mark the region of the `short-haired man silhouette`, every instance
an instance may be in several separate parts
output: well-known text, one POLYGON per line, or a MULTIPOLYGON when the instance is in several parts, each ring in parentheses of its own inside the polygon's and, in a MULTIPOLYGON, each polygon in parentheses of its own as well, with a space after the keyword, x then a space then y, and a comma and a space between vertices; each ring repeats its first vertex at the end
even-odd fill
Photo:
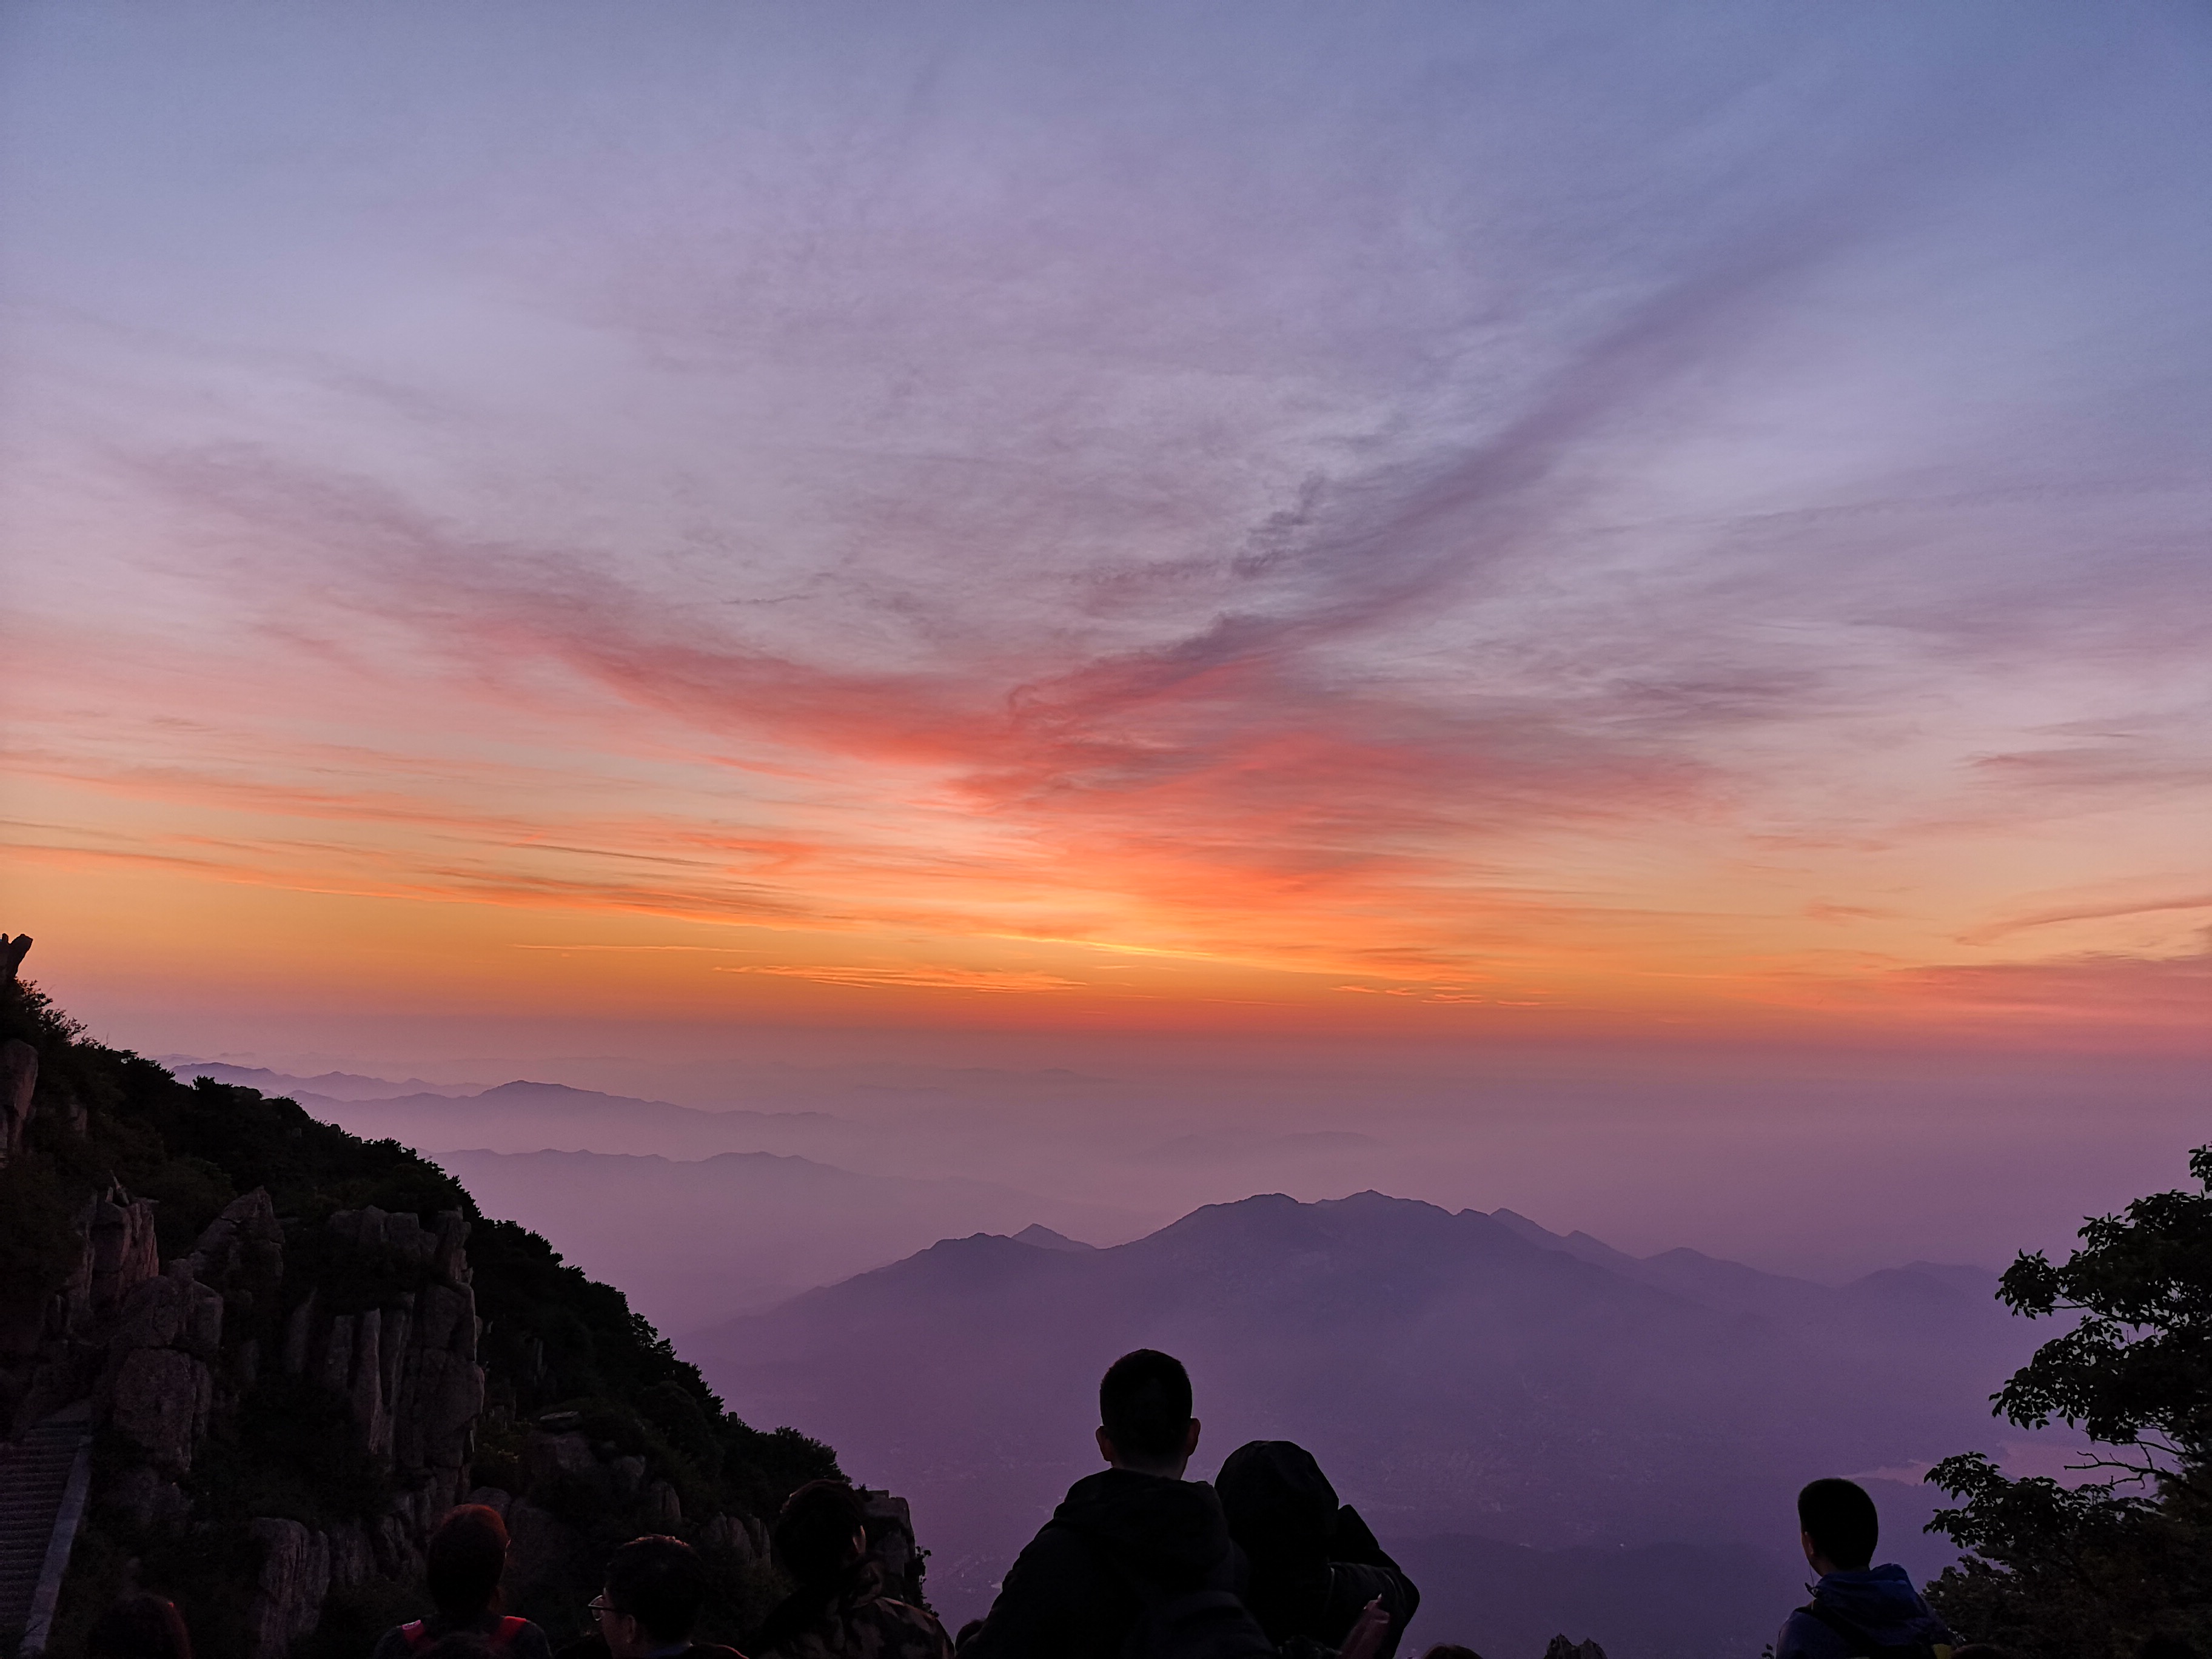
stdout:
POLYGON ((1204 1590, 1241 1590, 1242 1568, 1212 1487, 1182 1478, 1200 1438, 1188 1372, 1178 1360, 1156 1350, 1139 1349, 1115 1360, 1101 1380, 1097 1444, 1109 1468, 1076 1482, 1052 1518, 1017 1559, 981 1627, 960 1649, 963 1659, 1024 1659, 1050 1655, 1078 1659, 1119 1655, 1150 1595, 1167 1599, 1204 1590))
MULTIPOLYGON (((1007 1573, 999 1596, 981 1627, 963 1633, 960 1659, 1103 1659, 1121 1654, 1140 1618, 1184 1620, 1186 1631, 1206 1623, 1209 1653, 1263 1655, 1274 1651, 1240 1601, 1245 1575, 1243 1558, 1231 1541, 1219 1501, 1210 1486, 1182 1479, 1201 1435, 1188 1373, 1178 1360, 1156 1350, 1139 1349, 1115 1360, 1101 1380, 1096 1443, 1109 1468, 1079 1480, 1007 1573)), ((1342 1646, 1341 1659, 1376 1659, 1389 1626, 1380 1608, 1370 1605, 1342 1646)))
POLYGON ((1817 1479, 1802 1490, 1797 1501, 1802 1546, 1808 1564, 1820 1575, 1809 1604, 1790 1613, 1774 1644, 1775 1659, 1848 1659, 1874 1650, 1923 1655, 1923 1659, 1950 1659, 1954 1637, 1925 1604, 1902 1565, 1870 1565, 1879 1539, 1879 1519, 1874 1503, 1864 1489, 1846 1479, 1817 1479))

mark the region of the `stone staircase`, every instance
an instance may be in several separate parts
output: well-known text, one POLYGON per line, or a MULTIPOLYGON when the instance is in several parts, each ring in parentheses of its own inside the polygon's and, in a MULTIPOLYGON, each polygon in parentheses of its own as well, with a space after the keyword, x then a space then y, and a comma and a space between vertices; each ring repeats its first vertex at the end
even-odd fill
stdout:
POLYGON ((90 1413, 82 1404, 44 1420, 15 1442, 0 1445, 0 1651, 42 1652, 59 1582, 82 1512, 89 1468, 90 1413))

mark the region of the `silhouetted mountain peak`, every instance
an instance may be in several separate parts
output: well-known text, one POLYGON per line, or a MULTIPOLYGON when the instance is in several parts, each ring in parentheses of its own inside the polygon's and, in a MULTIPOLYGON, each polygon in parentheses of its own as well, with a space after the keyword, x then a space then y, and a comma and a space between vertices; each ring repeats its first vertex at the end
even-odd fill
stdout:
POLYGON ((1204 1206, 1156 1233, 1119 1249, 1142 1254, 1196 1255, 1223 1262, 1237 1258, 1281 1263, 1319 1257, 1386 1261, 1402 1259, 1461 1259, 1473 1254, 1534 1253, 1522 1239, 1480 1211, 1449 1212, 1427 1202, 1366 1190, 1340 1199, 1303 1203, 1283 1194, 1261 1194, 1234 1202, 1204 1206))
MULTIPOLYGON (((1109 1252, 1083 1252, 1040 1248, 1004 1235, 980 1232, 963 1237, 944 1239, 908 1257, 838 1283, 805 1291, 784 1306, 789 1310, 833 1307, 841 1317, 869 1310, 878 1319, 896 1322, 913 1318, 919 1310, 982 1304, 1007 1292, 1014 1285, 1039 1276, 1079 1273, 1109 1252)), ((745 1322, 742 1318, 718 1329, 731 1329, 745 1322)))
POLYGON ((1561 1236, 1553 1233, 1531 1219, 1508 1208, 1501 1207, 1489 1213, 1492 1219, 1528 1241, 1549 1247, 1558 1242, 1561 1236))
POLYGON ((1040 1224, 1032 1224, 1012 1236, 1014 1241, 1042 1249, 1076 1253, 1092 1252, 1098 1247, 1067 1237, 1040 1224))

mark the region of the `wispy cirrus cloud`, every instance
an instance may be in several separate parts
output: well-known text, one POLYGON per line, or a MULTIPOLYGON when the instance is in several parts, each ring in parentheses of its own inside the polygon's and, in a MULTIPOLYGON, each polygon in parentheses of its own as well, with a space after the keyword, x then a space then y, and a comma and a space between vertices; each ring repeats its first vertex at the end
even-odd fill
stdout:
POLYGON ((2137 139, 2193 155, 2207 140, 2173 69, 2179 20, 2088 37, 2052 10, 2033 49, 1995 63, 1974 21, 1743 17, 1726 44, 1624 13, 1595 36, 1533 13, 1481 26, 1439 9, 1399 40, 1344 39, 1316 20, 1183 26, 1146 15, 1085 48, 1011 16, 977 33, 903 19, 860 65, 803 29, 763 57, 624 40, 586 78, 652 94, 665 129, 578 122, 574 63, 438 56, 404 128, 309 37, 267 38, 259 65, 299 58, 362 123, 351 172, 268 138, 311 118, 241 96, 146 104, 70 161, 86 201, 131 196, 146 167, 225 232, 155 241, 165 287, 134 289, 56 195, 33 196, 34 321, 9 336, 48 418, 11 428, 16 526, 76 555, 33 573, 28 612, 122 644, 108 674, 52 665, 15 741, 51 811, 40 856, 177 859, 258 883, 921 939, 956 980, 1005 936, 1272 965, 1413 1000, 1721 996, 1833 969, 1937 996, 1961 949, 1999 969, 2088 943, 2156 964, 2183 947, 2127 910, 2079 911, 2046 946, 2033 894, 2105 889, 2179 868, 2204 791, 2200 409, 2186 389, 2211 257, 2192 216, 2124 165, 2137 139), (276 158, 171 178, 154 134, 201 158, 276 158), (240 272, 298 272, 257 309, 234 298, 240 272), (2107 99, 2123 84, 2140 133, 2115 137, 2107 99))

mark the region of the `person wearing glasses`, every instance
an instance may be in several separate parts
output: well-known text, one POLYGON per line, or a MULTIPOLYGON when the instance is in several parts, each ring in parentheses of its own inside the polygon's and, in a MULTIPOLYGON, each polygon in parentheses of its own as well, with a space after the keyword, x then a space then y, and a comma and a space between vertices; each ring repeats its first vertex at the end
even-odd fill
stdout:
POLYGON ((589 1604, 599 1632, 613 1659, 744 1659, 735 1650, 722 1645, 693 1644, 690 1636, 706 1598, 708 1579, 704 1564, 690 1545, 671 1536, 647 1534, 620 1546, 610 1558, 601 1595, 589 1604))

